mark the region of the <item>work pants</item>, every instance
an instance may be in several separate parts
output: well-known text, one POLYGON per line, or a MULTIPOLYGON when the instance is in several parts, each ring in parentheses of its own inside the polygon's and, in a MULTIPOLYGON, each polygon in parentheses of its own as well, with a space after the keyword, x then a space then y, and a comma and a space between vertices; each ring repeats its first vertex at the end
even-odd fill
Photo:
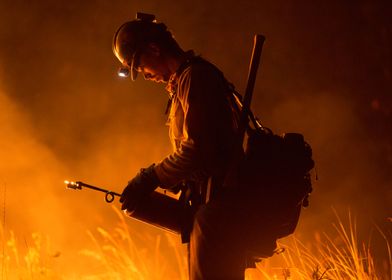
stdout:
POLYGON ((250 265, 248 262, 251 258, 252 244, 261 244, 261 251, 258 245, 258 252, 265 251, 265 255, 270 256, 276 247, 276 236, 272 237, 268 234, 264 236, 260 236, 263 232, 261 226, 263 219, 260 214, 250 207, 249 198, 245 198, 239 194, 235 192, 222 195, 206 204, 201 206, 196 213, 190 239, 189 258, 190 280, 243 280, 246 267, 250 265))

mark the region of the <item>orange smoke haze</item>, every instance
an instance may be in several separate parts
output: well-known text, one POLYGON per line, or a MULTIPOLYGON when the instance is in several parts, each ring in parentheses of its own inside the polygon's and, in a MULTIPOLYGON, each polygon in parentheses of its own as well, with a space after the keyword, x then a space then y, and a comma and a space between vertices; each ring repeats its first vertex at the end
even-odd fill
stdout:
MULTIPOLYGON (((254 33, 262 33, 267 36, 252 106, 265 125, 277 132, 302 132, 313 147, 319 181, 315 182, 309 209, 304 210, 297 234, 306 238, 313 236, 315 230, 326 230, 334 219, 331 207, 344 212, 349 209, 357 219, 362 234, 367 235, 370 223, 377 222, 385 231, 392 230, 387 218, 392 216, 392 67, 391 63, 392 33, 390 21, 392 8, 390 1, 359 1, 355 4, 332 1, 317 4, 313 1, 199 1, 194 2, 162 1, 69 1, 62 3, 54 1, 39 1, 28 5, 22 1, 5 0, 0 11, 0 136, 0 194, 6 190, 5 232, 12 230, 27 242, 31 232, 41 232, 50 236, 54 249, 62 252, 64 261, 74 258, 80 249, 88 246, 89 240, 86 230, 93 230, 97 227, 112 228, 118 218, 105 202, 103 194, 89 190, 77 191, 66 190, 62 180, 79 180, 119 192, 138 170, 160 160, 170 152, 164 113, 167 97, 162 85, 147 83, 141 78, 135 83, 117 78, 116 71, 119 65, 111 52, 112 33, 123 22, 133 18, 137 11, 154 13, 169 26, 184 49, 193 49, 219 66, 241 92, 244 87, 254 33)), ((134 223, 142 231, 151 232, 148 227, 134 223)))

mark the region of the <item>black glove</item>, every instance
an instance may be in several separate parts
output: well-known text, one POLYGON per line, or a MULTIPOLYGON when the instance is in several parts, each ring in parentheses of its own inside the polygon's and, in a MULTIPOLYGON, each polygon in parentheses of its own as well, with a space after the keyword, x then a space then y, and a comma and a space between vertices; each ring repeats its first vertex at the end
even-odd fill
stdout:
POLYGON ((129 216, 136 208, 138 204, 152 192, 157 188, 160 183, 158 178, 154 170, 154 164, 146 168, 142 168, 138 174, 132 179, 124 189, 120 199, 122 205, 121 209, 126 211, 129 216))

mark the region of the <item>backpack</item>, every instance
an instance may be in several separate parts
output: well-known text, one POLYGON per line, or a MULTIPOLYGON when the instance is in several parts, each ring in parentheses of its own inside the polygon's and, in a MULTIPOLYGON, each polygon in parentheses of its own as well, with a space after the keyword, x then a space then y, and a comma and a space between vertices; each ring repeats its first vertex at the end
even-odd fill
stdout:
MULTIPOLYGON (((238 175, 242 190, 249 193, 250 203, 255 204, 255 211, 266 211, 270 212, 272 224, 271 234, 274 234, 276 238, 281 238, 293 233, 298 223, 301 208, 309 205, 309 195, 312 191, 311 176, 311 171, 315 165, 312 155, 312 151, 311 147, 304 139, 303 135, 298 133, 286 133, 282 135, 275 134, 272 130, 261 125, 261 123, 249 109, 247 113, 250 123, 247 124, 246 130, 244 150, 244 155, 240 162, 238 175)), ((242 109, 241 96, 232 88, 233 96, 239 109, 242 109)))
MULTIPOLYGON (((291 202, 296 204, 300 203, 306 208, 309 204, 308 198, 312 190, 310 176, 310 172, 314 166, 314 162, 312 158, 312 150, 310 146, 304 139, 303 135, 298 133, 286 133, 282 135, 276 135, 270 130, 257 128, 255 129, 248 129, 245 153, 241 168, 242 179, 247 188, 261 188, 267 193, 274 194, 282 191, 286 192, 288 198, 291 202), (262 184, 267 182, 271 185, 262 184), (279 185, 277 189, 273 188, 279 185)), ((290 203, 289 200, 284 202, 290 203)))

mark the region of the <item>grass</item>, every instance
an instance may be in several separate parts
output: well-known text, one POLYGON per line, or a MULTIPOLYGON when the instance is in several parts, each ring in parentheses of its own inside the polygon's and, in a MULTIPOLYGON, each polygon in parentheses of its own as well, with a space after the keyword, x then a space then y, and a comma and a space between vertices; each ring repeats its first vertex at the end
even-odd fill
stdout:
MULTIPOLYGON (((42 279, 61 279, 58 273, 52 268, 54 261, 61 255, 57 252, 53 253, 51 252, 49 238, 41 234, 33 233, 31 237, 32 244, 28 244, 27 240, 24 240, 24 245, 20 244, 16 238, 14 232, 10 231, 10 236, 3 246, 3 253, 1 257, 1 279, 16 279, 20 280, 35 279, 39 280, 42 279)), ((4 236, 4 231, 2 231, 2 235, 4 236)))
MULTIPOLYGON (((164 234, 155 236, 138 232, 131 227, 127 218, 118 210, 114 208, 118 216, 119 221, 117 226, 110 230, 98 228, 93 232, 88 232, 92 242, 89 249, 81 249, 78 258, 83 256, 95 264, 87 275, 75 271, 73 277, 55 269, 53 264, 56 258, 61 259, 59 253, 53 253, 50 247, 49 239, 41 234, 32 234, 30 244, 25 241, 20 244, 11 231, 7 239, 2 256, 2 279, 30 280, 35 279, 74 279, 97 280, 104 279, 111 280, 134 279, 138 280, 173 279, 183 280, 187 279, 187 270, 186 255, 177 237, 170 234, 164 234)), ((378 230, 385 242, 385 250, 388 256, 384 263, 384 267, 380 268, 373 256, 370 245, 360 241, 357 235, 355 223, 349 213, 347 222, 343 222, 338 216, 334 229, 336 234, 332 237, 325 234, 317 234, 311 245, 305 244, 294 236, 283 240, 279 245, 285 251, 258 264, 256 269, 246 270, 246 280, 309 279, 313 280, 332 279, 365 280, 369 279, 376 280, 392 279, 392 261, 390 243, 391 237, 378 230)), ((0 232, 4 241, 4 231, 0 232)))
POLYGON ((148 280, 171 279, 187 279, 187 270, 186 257, 181 251, 176 236, 169 233, 155 237, 138 232, 129 227, 129 222, 125 220, 123 213, 113 207, 119 218, 118 226, 111 232, 99 227, 96 233, 88 232, 94 244, 95 249, 82 250, 81 254, 94 258, 98 262, 105 268, 103 273, 90 276, 96 279, 133 279, 148 280), (174 269, 167 258, 167 254, 163 255, 160 250, 170 249, 171 253, 171 259, 174 259, 174 269), (171 248, 163 248, 163 243, 167 245, 171 248), (166 242, 162 242, 162 236, 167 239, 166 242), (143 244, 142 248, 139 244, 143 244))
POLYGON ((264 279, 268 280, 277 279, 296 279, 303 280, 307 279, 318 280, 324 279, 373 280, 392 279, 392 259, 390 243, 392 236, 387 236, 379 230, 379 231, 385 242, 385 249, 389 258, 381 262, 383 266, 376 266, 370 245, 359 241, 356 230, 355 224, 349 213, 348 223, 346 226, 336 214, 337 222, 334 226, 336 234, 333 238, 325 234, 321 235, 317 234, 312 246, 306 245, 294 237, 287 239, 285 243, 280 243, 279 246, 284 249, 284 253, 274 256, 275 262, 280 263, 278 267, 272 265, 271 260, 267 260, 263 263, 258 264, 257 270, 252 273, 248 279, 264 279))

